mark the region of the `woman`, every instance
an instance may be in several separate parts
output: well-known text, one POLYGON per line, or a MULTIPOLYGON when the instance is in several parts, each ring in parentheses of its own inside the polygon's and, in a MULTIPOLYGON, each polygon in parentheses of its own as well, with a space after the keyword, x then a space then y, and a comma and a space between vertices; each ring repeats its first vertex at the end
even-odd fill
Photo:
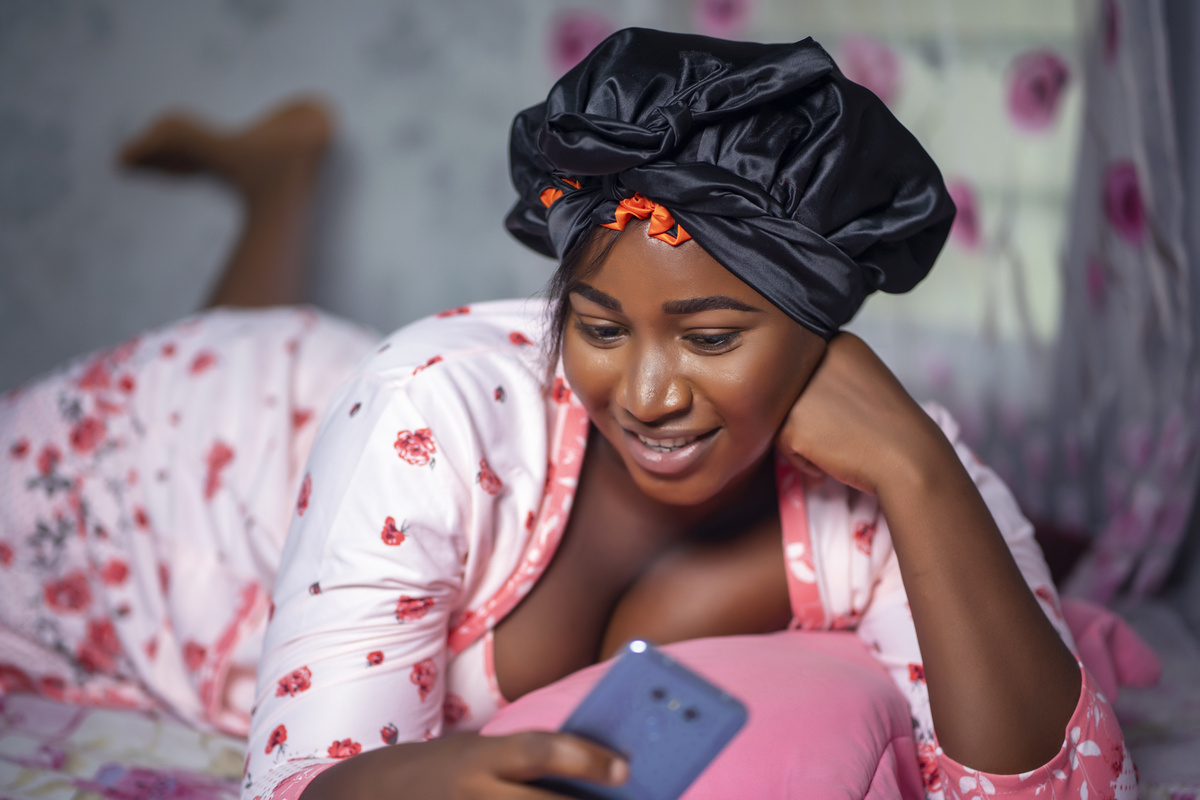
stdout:
MULTIPOLYGON (((268 615, 249 743, 246 797, 549 796, 523 783, 544 774, 620 783, 628 769, 617 756, 563 734, 475 735, 500 706, 606 656, 634 635, 667 642, 706 636, 779 630, 792 618, 805 628, 851 627, 916 678, 902 682, 934 771, 952 791, 977 769, 1002 790, 1019 790, 1029 770, 1061 789, 1110 789, 1111 762, 1100 773, 1063 744, 1069 724, 1125 755, 1110 709, 1096 696, 1052 621, 1055 598, 1028 529, 1003 487, 954 440, 953 423, 916 405, 862 341, 836 332, 873 288, 903 292, 925 275, 945 238, 953 211, 933 163, 876 98, 844 79, 816 44, 757 46, 631 29, 614 35, 557 84, 546 103, 521 113, 513 129, 513 176, 520 196, 509 229, 538 250, 563 257, 552 288, 548 331, 539 304, 487 304, 448 311, 391 335, 330 398, 303 476, 268 615), (537 339, 562 357, 550 376, 537 339), (844 554, 850 579, 830 568, 844 554)), ((261 593, 248 592, 209 682, 207 708, 238 709, 234 664, 252 661, 261 593)))

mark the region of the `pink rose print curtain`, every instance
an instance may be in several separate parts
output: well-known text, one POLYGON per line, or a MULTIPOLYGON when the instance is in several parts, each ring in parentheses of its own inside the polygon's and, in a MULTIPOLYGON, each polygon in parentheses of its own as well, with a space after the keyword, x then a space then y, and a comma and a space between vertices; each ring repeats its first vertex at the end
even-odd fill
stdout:
POLYGON ((1180 169, 1167 75, 1165 34, 1160 2, 1106 0, 1097 6, 1083 38, 1083 124, 1070 225, 1065 251, 1062 320, 1054 360, 1054 404, 1049 424, 1069 447, 1052 478, 1069 503, 1080 505, 1088 528, 1095 534, 1092 546, 1069 578, 1068 592, 1104 600, 1126 586, 1135 595, 1144 595, 1161 587, 1175 560, 1185 532, 1197 478, 1197 422, 1200 405, 1196 372, 1194 311, 1191 307, 1193 268, 1185 259, 1180 169))
POLYGON ((1166 47, 1160 3, 1101 0, 1076 5, 1072 35, 1058 38, 1031 36, 1001 53, 970 55, 947 33, 938 42, 940 70, 931 70, 907 43, 854 34, 841 37, 838 61, 849 75, 876 91, 920 136, 943 166, 959 212, 947 250, 930 280, 911 299, 873 301, 858 325, 881 350, 916 393, 943 401, 960 418, 983 459, 997 467, 1041 529, 1085 551, 1066 579, 1066 592, 1104 602, 1122 590, 1141 597, 1162 587, 1183 538, 1195 488, 1198 397, 1194 365, 1191 275, 1182 240, 1182 196, 1166 65, 1166 47), (949 100, 946 108, 920 107, 910 97, 932 81, 949 100), (985 118, 992 130, 983 131, 956 117, 961 112, 985 118), (977 97, 963 98, 955 83, 968 83, 977 97), (961 309, 958 317, 930 307, 945 304, 961 309))

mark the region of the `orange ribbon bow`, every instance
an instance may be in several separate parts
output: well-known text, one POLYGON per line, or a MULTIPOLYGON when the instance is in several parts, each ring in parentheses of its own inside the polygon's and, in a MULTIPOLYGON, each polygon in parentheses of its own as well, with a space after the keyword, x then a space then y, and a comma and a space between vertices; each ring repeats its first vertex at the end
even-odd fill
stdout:
POLYGON ((650 218, 650 224, 646 234, 674 246, 687 241, 692 238, 682 227, 678 225, 666 207, 643 196, 636 192, 632 197, 621 200, 615 211, 615 221, 601 226, 612 230, 623 231, 631 218, 643 219, 650 218), (673 228, 678 232, 674 235, 669 233, 673 228))

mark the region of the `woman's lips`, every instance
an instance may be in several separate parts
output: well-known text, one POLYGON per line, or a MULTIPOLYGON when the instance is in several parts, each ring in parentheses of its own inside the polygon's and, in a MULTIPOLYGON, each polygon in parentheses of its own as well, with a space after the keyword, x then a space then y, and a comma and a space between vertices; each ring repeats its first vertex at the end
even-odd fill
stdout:
POLYGON ((633 462, 645 471, 662 476, 671 476, 688 472, 705 455, 714 439, 715 430, 696 435, 669 437, 643 437, 625 429, 626 448, 633 462))

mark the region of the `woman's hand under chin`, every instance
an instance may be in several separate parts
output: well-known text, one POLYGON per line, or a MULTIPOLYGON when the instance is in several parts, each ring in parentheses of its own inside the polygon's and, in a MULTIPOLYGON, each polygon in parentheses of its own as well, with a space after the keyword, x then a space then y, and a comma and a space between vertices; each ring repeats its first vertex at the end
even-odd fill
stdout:
POLYGON ((809 381, 784 421, 776 440, 777 449, 796 467, 810 477, 829 476, 842 483, 877 496, 890 477, 906 475, 929 464, 931 459, 945 458, 948 444, 940 430, 875 353, 856 335, 843 332, 834 337, 809 381))

